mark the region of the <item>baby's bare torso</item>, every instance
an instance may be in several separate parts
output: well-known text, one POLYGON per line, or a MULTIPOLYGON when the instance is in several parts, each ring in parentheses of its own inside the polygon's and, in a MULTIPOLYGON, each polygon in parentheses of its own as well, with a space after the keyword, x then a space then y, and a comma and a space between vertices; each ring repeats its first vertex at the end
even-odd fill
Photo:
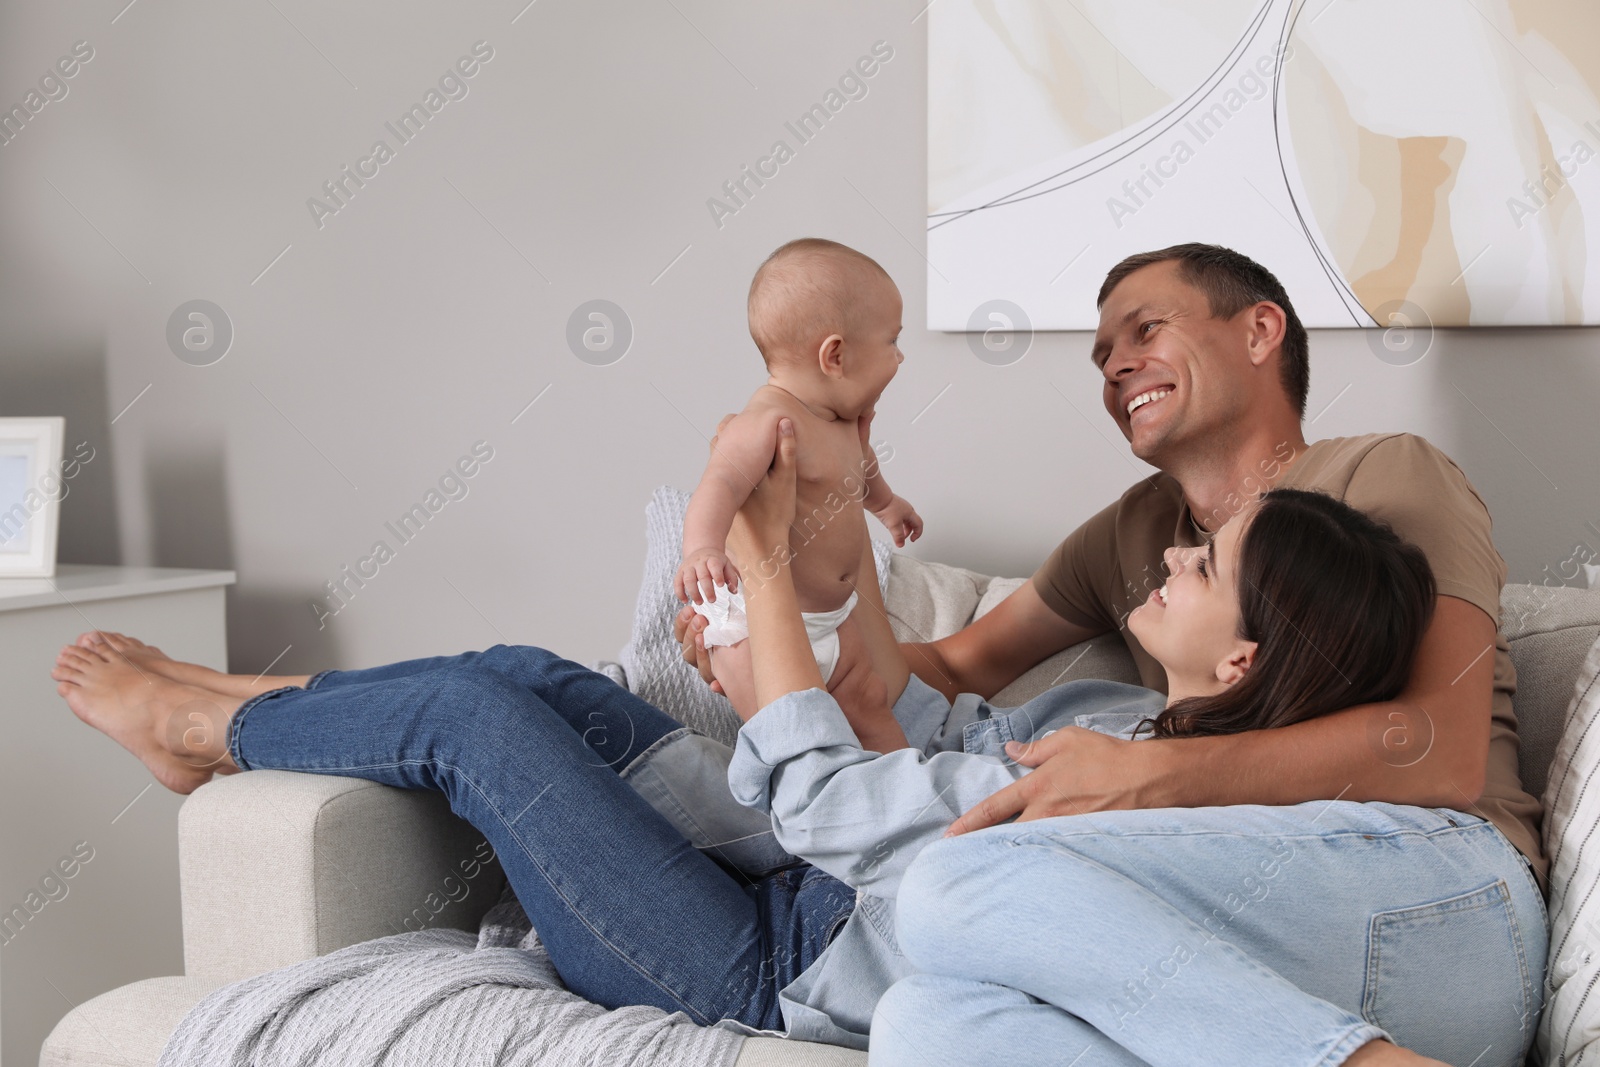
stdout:
MULTIPOLYGON (((775 429, 779 417, 788 416, 794 424, 797 460, 796 517, 789 543, 795 558, 791 569, 801 612, 831 611, 841 607, 855 589, 868 534, 863 503, 867 491, 866 472, 857 420, 826 420, 815 415, 788 391, 765 385, 754 394, 739 418, 750 418, 775 429)), ((760 571, 750 573, 751 561, 739 561, 748 577, 759 579, 760 571)))

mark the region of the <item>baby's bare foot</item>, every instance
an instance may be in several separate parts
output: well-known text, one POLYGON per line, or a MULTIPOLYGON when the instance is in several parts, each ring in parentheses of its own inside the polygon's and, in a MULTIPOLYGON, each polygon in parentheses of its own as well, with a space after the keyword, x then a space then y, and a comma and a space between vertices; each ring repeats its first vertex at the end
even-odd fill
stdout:
POLYGON ((140 759, 163 785, 181 794, 191 793, 218 772, 231 773, 239 770, 226 750, 226 734, 229 721, 242 699, 180 682, 141 668, 130 658, 97 644, 87 648, 75 644, 63 648, 51 675, 72 710, 81 720, 105 733, 140 759))
POLYGON ((304 685, 309 676, 248 676, 223 673, 200 665, 173 659, 159 649, 127 635, 106 631, 89 631, 79 636, 76 643, 79 647, 113 653, 109 658, 122 657, 143 672, 157 674, 170 680, 242 699, 288 685, 304 685))

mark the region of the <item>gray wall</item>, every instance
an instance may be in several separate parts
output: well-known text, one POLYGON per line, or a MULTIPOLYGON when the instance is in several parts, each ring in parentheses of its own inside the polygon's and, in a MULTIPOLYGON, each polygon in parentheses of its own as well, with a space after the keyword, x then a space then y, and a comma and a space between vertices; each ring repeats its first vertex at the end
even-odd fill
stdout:
MULTIPOLYGON (((642 559, 643 504, 658 483, 693 487, 717 416, 736 408, 762 378, 741 307, 749 273, 771 247, 806 232, 839 238, 880 258, 906 294, 906 365, 881 406, 876 434, 896 447, 887 475, 928 521, 915 555, 1008 574, 1026 574, 1060 537, 1142 472, 1099 407, 1084 333, 1046 335, 1013 367, 982 365, 959 337, 924 330, 925 25, 912 4, 571 3, 428 5, 215 4, 116 0, 108 5, 10 5, 0 17, 0 102, 10 103, 80 39, 95 55, 0 155, 0 301, 5 327, 0 414, 66 413, 69 444, 89 439, 98 452, 64 505, 62 559, 237 568, 229 632, 234 669, 309 670, 514 641, 552 646, 581 661, 614 654, 625 640, 642 559), (715 224, 705 204, 880 39, 895 52, 853 103, 734 216, 715 224), (466 87, 320 228, 305 203, 375 140, 479 39, 495 51, 466 87), (478 439, 492 443, 495 459, 321 629, 309 604, 377 540, 478 439), (189 366, 168 351, 165 323, 179 304, 202 297, 223 307, 236 330, 230 352, 212 366, 189 366), (605 367, 580 362, 564 342, 568 314, 594 297, 622 305, 636 332, 626 358, 605 367)), ((1423 433, 1457 457, 1488 501, 1514 578, 1533 579, 1584 540, 1600 548, 1600 485, 1592 417, 1600 381, 1588 330, 1441 330, 1424 360, 1403 368, 1380 363, 1359 331, 1314 333, 1314 437, 1398 428, 1423 433)))

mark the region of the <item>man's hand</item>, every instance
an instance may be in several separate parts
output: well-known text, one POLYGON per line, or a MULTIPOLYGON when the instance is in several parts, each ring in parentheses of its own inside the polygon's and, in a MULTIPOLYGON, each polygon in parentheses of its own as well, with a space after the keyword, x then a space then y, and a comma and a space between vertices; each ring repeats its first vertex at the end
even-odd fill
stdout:
POLYGON ((1222 735, 1129 741, 1070 726, 1014 752, 1013 759, 1035 770, 975 806, 952 826, 954 833, 980 829, 1020 813, 1022 821, 1110 809, 1261 804, 1279 806, 1339 798, 1471 811, 1484 786, 1490 740, 1496 636, 1495 619, 1464 599, 1440 595, 1406 689, 1392 702, 1359 705, 1282 727, 1222 735))
POLYGON ((1015 815, 1022 821, 1107 810, 1138 809, 1167 806, 1164 795, 1173 747, 1180 739, 1127 740, 1080 727, 1068 726, 1027 744, 1009 742, 1006 753, 1023 766, 1038 768, 966 811, 946 832, 947 837, 996 825, 1015 815))
POLYGON ((880 509, 876 509, 873 513, 891 534, 897 547, 903 547, 908 538, 913 542, 919 538, 923 530, 923 521, 911 505, 903 498, 898 495, 893 495, 890 501, 880 509))

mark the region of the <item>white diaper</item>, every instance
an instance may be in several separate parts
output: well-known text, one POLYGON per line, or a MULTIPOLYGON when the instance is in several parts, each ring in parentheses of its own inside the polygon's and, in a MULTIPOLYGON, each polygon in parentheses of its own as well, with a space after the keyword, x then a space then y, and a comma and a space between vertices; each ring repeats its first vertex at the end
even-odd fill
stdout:
MULTIPOLYGON (((733 645, 749 636, 743 592, 730 593, 722 584, 715 584, 716 601, 691 605, 695 612, 707 618, 708 624, 703 633, 706 648, 733 645)), ((852 592, 844 604, 834 611, 801 613, 818 667, 825 683, 829 681, 839 660, 840 644, 837 630, 858 604, 858 593, 852 592)))

